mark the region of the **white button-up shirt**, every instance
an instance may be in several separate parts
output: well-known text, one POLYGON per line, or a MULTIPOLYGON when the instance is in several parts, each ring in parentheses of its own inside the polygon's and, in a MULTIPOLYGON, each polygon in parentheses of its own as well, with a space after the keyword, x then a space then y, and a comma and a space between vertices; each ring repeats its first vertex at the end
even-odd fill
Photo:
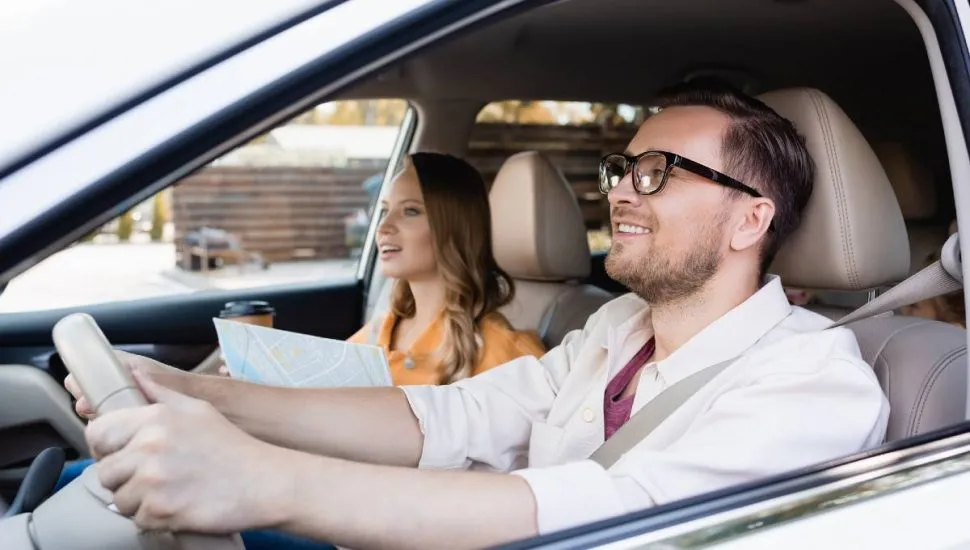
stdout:
POLYGON ((738 359, 687 400, 640 443, 607 470, 587 458, 604 442, 603 404, 606 385, 652 335, 648 304, 633 294, 609 302, 590 318, 583 329, 569 333, 561 344, 540 358, 522 357, 470 379, 446 386, 403 387, 424 435, 420 468, 452 469, 469 468, 511 472, 526 479, 535 495, 540 533, 547 533, 844 456, 882 443, 890 407, 871 368, 862 359, 854 334, 845 328, 823 330, 830 322, 827 318, 789 304, 778 277, 769 277, 765 285, 746 301, 715 321, 662 361, 650 364, 638 383, 632 414, 664 389, 695 372, 740 355, 738 359))

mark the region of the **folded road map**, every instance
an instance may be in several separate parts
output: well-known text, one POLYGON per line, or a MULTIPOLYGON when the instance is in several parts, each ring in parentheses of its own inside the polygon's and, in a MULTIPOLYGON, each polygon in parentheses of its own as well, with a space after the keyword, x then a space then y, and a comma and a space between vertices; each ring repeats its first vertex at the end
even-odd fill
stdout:
POLYGON ((225 363, 233 378, 262 384, 295 387, 368 387, 393 385, 384 351, 380 347, 318 337, 216 318, 214 322, 225 363))

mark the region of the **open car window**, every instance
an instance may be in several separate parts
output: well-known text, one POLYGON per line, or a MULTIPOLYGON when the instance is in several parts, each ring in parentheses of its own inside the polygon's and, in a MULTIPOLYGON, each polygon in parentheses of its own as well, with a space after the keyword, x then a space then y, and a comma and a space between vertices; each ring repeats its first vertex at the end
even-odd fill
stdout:
POLYGON ((354 279, 385 172, 410 105, 400 98, 326 102, 242 145, 139 204, 13 279, 0 296, 0 313, 35 311, 208 291, 227 291, 300 283, 341 284, 354 279))

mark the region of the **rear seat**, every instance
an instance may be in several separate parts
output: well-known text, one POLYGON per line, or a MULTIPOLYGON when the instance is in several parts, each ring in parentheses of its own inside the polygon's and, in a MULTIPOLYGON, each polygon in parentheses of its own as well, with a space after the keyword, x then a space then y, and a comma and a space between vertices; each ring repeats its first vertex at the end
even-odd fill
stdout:
POLYGON ((894 142, 885 142, 877 145, 874 149, 889 178, 900 206, 906 225, 909 238, 911 259, 910 272, 915 273, 924 267, 926 259, 932 253, 939 252, 949 235, 949 220, 939 220, 937 189, 930 170, 923 164, 902 145, 894 142))

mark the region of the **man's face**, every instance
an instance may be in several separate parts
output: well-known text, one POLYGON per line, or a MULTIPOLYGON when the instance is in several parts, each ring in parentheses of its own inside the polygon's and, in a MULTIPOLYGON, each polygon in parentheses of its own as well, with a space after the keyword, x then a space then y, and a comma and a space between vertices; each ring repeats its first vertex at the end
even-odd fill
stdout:
MULTIPOLYGON (((721 185, 678 168, 672 168, 663 191, 647 196, 638 194, 634 189, 630 172, 609 194, 613 235, 613 242, 606 264, 608 274, 654 305, 674 302, 694 294, 716 274, 728 244, 726 228, 729 219, 728 194, 721 185)), ((628 146, 627 155, 637 155, 649 150, 662 150, 681 155, 719 171, 724 170, 720 154, 721 138, 730 123, 728 117, 713 109, 704 107, 675 107, 666 109, 646 121, 628 146)))

